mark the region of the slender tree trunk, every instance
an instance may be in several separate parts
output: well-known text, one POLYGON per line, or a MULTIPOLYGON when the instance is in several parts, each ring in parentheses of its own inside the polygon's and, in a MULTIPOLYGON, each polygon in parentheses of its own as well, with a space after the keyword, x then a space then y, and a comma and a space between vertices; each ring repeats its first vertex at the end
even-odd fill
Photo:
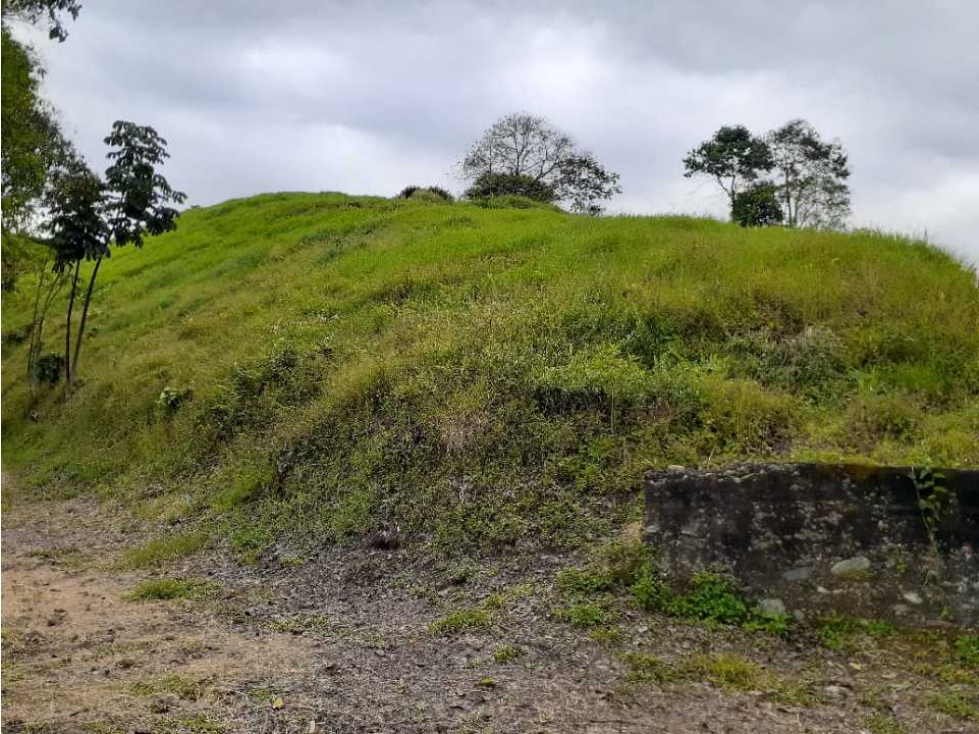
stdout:
POLYGON ((84 336, 88 312, 95 282, 103 257, 100 255, 97 259, 91 275, 86 293, 80 325, 76 338, 75 348, 71 370, 73 377, 77 376, 79 358, 81 346, 84 336))
POLYGON ((34 304, 27 366, 29 383, 32 393, 36 386, 35 373, 34 367, 36 360, 36 352, 38 348, 39 334, 39 326, 41 295, 43 290, 47 265, 47 259, 42 265, 36 292, 34 304))
POLYGON ((73 380, 73 376, 70 365, 71 351, 71 323, 79 273, 81 260, 77 260, 72 278, 66 322, 65 355, 66 385, 66 395, 71 391, 73 380))

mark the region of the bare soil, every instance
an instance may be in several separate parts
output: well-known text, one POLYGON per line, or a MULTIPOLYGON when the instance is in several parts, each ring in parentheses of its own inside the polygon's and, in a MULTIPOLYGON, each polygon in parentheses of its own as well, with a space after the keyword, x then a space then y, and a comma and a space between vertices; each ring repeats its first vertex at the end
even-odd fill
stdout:
POLYGON ((976 696, 975 680, 941 678, 946 652, 905 635, 888 644, 868 644, 845 653, 823 649, 812 640, 689 623, 639 612, 622 599, 615 606, 617 639, 601 639, 560 619, 554 610, 566 603, 552 584, 557 570, 575 561, 569 557, 516 555, 469 562, 440 560, 416 549, 328 548, 304 558, 275 554, 256 568, 241 567, 216 551, 151 572, 119 570, 123 552, 145 538, 145 530, 128 515, 88 501, 16 503, 3 513, 2 574, 3 665, 2 714, 4 732, 150 732, 157 734, 237 732, 617 732, 797 734, 870 732, 874 734, 977 732, 979 724, 937 711, 934 697, 954 691, 976 696), (758 684, 725 685, 709 674, 659 684, 630 682, 626 654, 640 652, 678 663, 707 655, 737 655, 764 673, 758 684), (123 599, 139 582, 163 576, 206 580, 213 591, 198 599, 136 602, 123 599), (436 635, 429 624, 459 610, 483 610, 483 625, 436 635), (506 645, 518 650, 516 658, 499 660, 493 655, 506 645))

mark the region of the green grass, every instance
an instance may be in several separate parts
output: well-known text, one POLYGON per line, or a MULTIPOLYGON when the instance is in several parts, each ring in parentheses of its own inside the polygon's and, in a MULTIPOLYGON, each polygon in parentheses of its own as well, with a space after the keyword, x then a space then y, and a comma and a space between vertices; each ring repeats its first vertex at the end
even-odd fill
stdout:
POLYGON ((934 695, 929 701, 930 707, 936 710, 958 719, 970 721, 979 721, 979 695, 968 696, 963 693, 955 692, 948 692, 934 695))
POLYGON ((499 664, 505 664, 514 661, 523 656, 524 652, 521 648, 510 644, 504 644, 495 650, 493 654, 494 661, 499 664))
POLYGON ((454 611, 443 617, 433 620, 429 625, 429 630, 433 635, 450 636, 466 631, 484 628, 490 625, 492 621, 492 615, 485 609, 478 607, 473 607, 454 611))
POLYGON ((124 559, 124 565, 129 568, 139 569, 156 567, 185 556, 192 555, 207 545, 209 539, 204 533, 196 531, 189 531, 167 535, 153 539, 142 545, 127 552, 124 559))
POLYGON ((188 599, 200 599, 214 591, 214 585, 203 580, 193 579, 162 578, 143 581, 123 597, 128 601, 150 601, 188 599))
POLYGON ((176 674, 169 674, 155 679, 135 682, 130 686, 129 691, 134 696, 142 697, 160 694, 172 694, 183 700, 198 701, 205 695, 208 687, 206 683, 192 680, 176 674))
POLYGON ((876 711, 866 716, 863 721, 864 728, 872 734, 909 734, 909 731, 902 721, 892 714, 886 712, 876 711))
MULTIPOLYGON (((24 377, 27 343, 3 339, 2 459, 28 494, 88 493, 127 502, 148 516, 211 518, 204 532, 252 563, 281 536, 338 541, 395 525, 440 547, 486 549, 533 537, 552 545, 576 545, 612 530, 635 515, 635 491, 647 467, 754 459, 832 459, 979 467, 979 297, 972 274, 948 256, 922 243, 868 233, 756 230, 686 217, 580 218, 544 208, 485 207, 322 194, 270 194, 186 212, 177 231, 116 252, 100 273, 81 362, 81 386, 66 404, 54 388, 32 399, 24 377)), ((200 548, 206 541, 194 534, 159 541, 129 559, 135 566, 151 566, 200 548)), ((31 320, 31 279, 25 276, 17 293, 4 295, 3 334, 17 336, 31 320)), ((63 337, 58 303, 45 328, 45 352, 56 351, 63 337)))

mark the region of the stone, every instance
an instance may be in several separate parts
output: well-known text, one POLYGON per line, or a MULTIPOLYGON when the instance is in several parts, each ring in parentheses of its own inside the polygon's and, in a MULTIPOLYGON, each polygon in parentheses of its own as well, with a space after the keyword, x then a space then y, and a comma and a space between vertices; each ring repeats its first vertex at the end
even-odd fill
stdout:
POLYGON ((777 598, 767 598, 761 600, 757 606, 757 611, 762 615, 768 617, 781 617, 786 615, 786 607, 783 601, 777 598))
POLYGON ((667 471, 672 472, 681 472, 685 471, 685 467, 682 465, 672 464, 667 466, 667 471))
POLYGON ((787 571, 782 574, 784 580, 789 581, 802 581, 807 580, 813 575, 813 568, 809 567, 799 567, 787 571))
POLYGON ((923 602, 921 595, 913 591, 902 593, 903 599, 909 603, 913 605, 921 605, 923 602))
POLYGON ((841 577, 856 574, 866 573, 870 570, 871 566, 870 560, 864 556, 856 556, 836 563, 831 569, 832 576, 841 577))
POLYGON ((842 698, 847 696, 850 692, 848 688, 838 685, 828 685, 823 688, 825 692, 832 697, 837 698, 842 698))

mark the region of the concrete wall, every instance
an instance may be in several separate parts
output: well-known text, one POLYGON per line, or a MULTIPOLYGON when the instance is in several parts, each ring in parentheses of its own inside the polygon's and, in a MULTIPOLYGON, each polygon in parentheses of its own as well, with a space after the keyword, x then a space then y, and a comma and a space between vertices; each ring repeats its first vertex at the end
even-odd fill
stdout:
POLYGON ((704 472, 676 467, 648 474, 646 487, 647 539, 657 547, 665 574, 680 584, 698 570, 715 569, 732 573, 751 595, 799 617, 831 611, 913 625, 953 624, 968 627, 979 626, 979 471, 939 471, 946 477, 938 483, 947 490, 947 501, 931 534, 918 501, 929 492, 910 478, 910 468, 811 464, 749 465, 704 472))

